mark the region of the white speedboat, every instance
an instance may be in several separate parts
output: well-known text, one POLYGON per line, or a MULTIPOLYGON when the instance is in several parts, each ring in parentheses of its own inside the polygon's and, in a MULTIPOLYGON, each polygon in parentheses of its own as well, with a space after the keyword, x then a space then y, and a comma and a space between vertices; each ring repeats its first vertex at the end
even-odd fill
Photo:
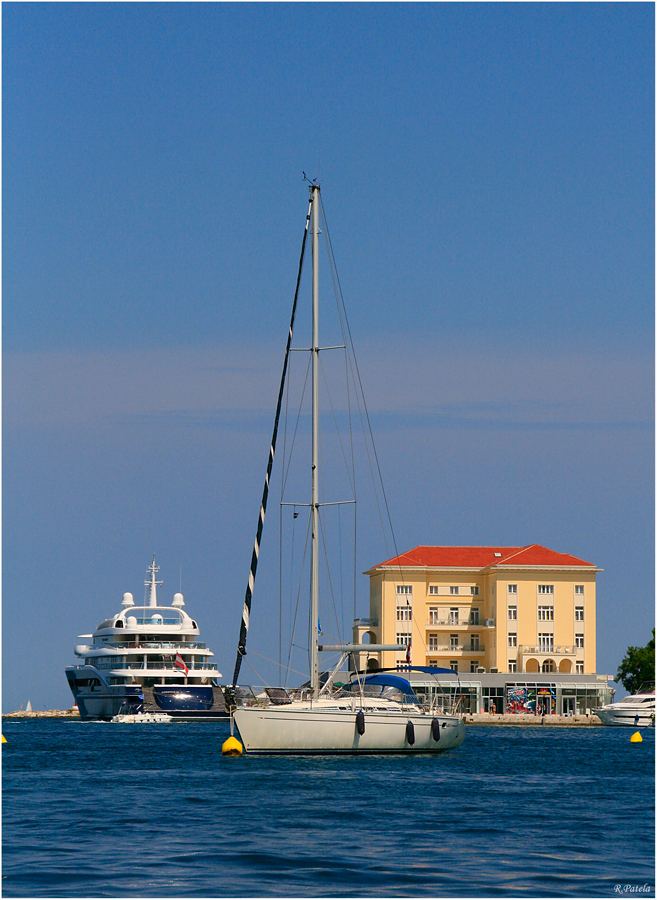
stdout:
POLYGON ((594 709, 594 713, 598 716, 605 725, 644 727, 655 726, 655 687, 653 682, 642 685, 637 693, 627 697, 616 703, 608 704, 598 709, 594 709))
POLYGON ((165 713, 143 712, 135 713, 121 713, 111 718, 112 723, 125 724, 159 724, 170 723, 174 721, 172 717, 165 713))
POLYGON ((65 672, 81 718, 111 720, 115 715, 136 714, 146 711, 165 712, 176 718, 195 719, 227 718, 223 693, 215 684, 220 675, 211 658, 214 654, 199 639, 199 625, 185 612, 183 594, 175 593, 170 606, 158 604, 156 574, 159 570, 153 557, 145 583, 146 595, 143 606, 136 606, 131 592, 123 595, 122 610, 99 624, 93 633, 78 636, 86 642, 77 645, 74 652, 82 662, 66 668, 65 672))
MULTIPOLYGON (((234 720, 247 753, 311 754, 382 753, 434 753, 458 747, 464 741, 465 728, 463 718, 442 710, 421 708, 407 679, 388 672, 355 679, 347 688, 333 689, 333 681, 344 660, 363 651, 363 645, 322 643, 319 614, 320 505, 319 405, 318 244, 320 229, 320 189, 318 184, 310 183, 310 207, 306 220, 297 288, 293 308, 265 483, 242 618, 236 665, 232 685, 227 691, 228 702, 232 702, 234 720), (306 239, 312 219, 312 339, 311 354, 312 438, 310 468, 311 482, 310 514, 311 553, 310 652, 310 686, 303 696, 294 696, 282 689, 271 690, 267 699, 241 705, 234 703, 242 658, 245 654, 253 588, 258 559, 285 380, 291 344, 306 239), (320 687, 319 655, 322 651, 342 654, 333 672, 320 687)), ((398 645, 370 645, 365 648, 373 654, 385 650, 400 650, 398 645)))

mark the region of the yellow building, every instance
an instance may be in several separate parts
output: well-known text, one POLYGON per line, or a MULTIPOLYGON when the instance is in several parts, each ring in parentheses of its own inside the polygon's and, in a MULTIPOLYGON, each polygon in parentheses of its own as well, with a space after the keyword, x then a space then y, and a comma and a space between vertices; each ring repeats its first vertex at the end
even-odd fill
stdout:
MULTIPOLYGON (((596 572, 603 571, 582 560, 535 544, 524 547, 443 547, 421 546, 366 571, 370 578, 370 618, 354 622, 354 643, 397 644, 400 650, 380 653, 380 666, 403 668, 408 659, 413 666, 438 666, 464 673, 540 673, 587 674, 596 672, 596 572)), ((361 654, 360 665, 366 665, 365 654, 361 654)))

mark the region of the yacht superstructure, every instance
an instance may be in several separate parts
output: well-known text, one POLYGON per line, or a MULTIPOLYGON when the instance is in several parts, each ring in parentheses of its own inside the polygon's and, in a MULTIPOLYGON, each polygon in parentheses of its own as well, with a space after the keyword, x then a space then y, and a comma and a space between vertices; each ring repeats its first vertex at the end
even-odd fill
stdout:
POLYGON ((199 639, 199 627, 184 609, 185 603, 182 593, 175 593, 170 606, 158 604, 157 588, 163 584, 155 579, 159 569, 154 556, 145 582, 146 594, 143 606, 136 606, 131 592, 123 595, 121 611, 100 623, 92 634, 78 635, 84 642, 77 645, 74 651, 81 663, 66 668, 66 676, 82 719, 109 719, 118 714, 133 714, 151 708, 164 711, 176 718, 216 718, 226 716, 222 693, 215 683, 221 675, 211 660, 214 654, 199 639))

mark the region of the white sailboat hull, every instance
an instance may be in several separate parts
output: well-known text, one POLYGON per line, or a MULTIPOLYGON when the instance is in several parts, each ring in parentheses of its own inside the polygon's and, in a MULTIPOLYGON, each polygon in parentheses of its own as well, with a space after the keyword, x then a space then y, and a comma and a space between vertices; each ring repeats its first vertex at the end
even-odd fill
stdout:
POLYGON ((437 753, 456 748, 462 744, 465 736, 465 721, 457 716, 396 709, 364 709, 364 733, 359 735, 356 717, 359 708, 330 706, 320 701, 313 704, 302 702, 279 706, 238 708, 233 716, 246 752, 253 754, 336 754, 437 753), (434 717, 439 723, 439 739, 435 740, 431 730, 434 717), (408 721, 413 723, 414 743, 410 743, 408 721))

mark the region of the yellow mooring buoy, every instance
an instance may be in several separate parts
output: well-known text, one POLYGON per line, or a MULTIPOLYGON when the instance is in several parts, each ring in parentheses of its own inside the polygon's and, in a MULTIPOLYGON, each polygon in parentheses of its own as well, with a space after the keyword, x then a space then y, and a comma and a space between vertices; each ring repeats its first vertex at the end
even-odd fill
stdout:
POLYGON ((222 746, 222 756, 241 756, 243 752, 243 748, 241 744, 234 736, 230 736, 224 743, 222 746))
POLYGON ((7 742, 5 738, 4 739, 4 735, 2 735, 2 743, 6 743, 7 742))
POLYGON ((641 732, 636 732, 631 736, 630 741, 633 742, 642 742, 642 737, 640 733, 641 732))

